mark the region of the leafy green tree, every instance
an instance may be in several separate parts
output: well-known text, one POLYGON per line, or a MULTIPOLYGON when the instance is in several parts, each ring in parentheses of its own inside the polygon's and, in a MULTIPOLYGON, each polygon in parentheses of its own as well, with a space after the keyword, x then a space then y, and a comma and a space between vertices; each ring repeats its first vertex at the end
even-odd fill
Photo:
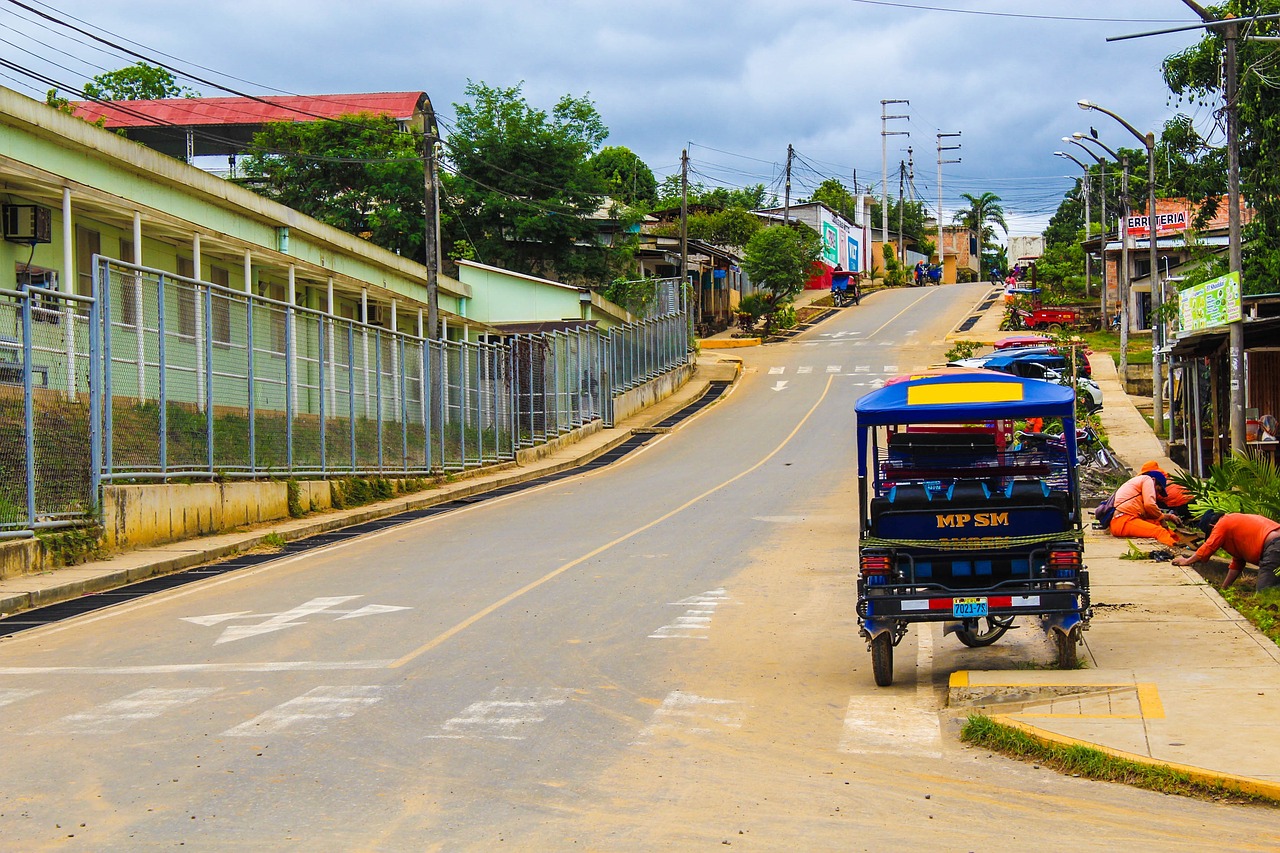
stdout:
POLYGON ((821 242, 818 234, 803 223, 792 226, 774 225, 760 229, 747 242, 743 263, 743 268, 751 282, 764 291, 766 310, 764 314, 766 335, 771 332, 775 316, 799 294, 811 274, 813 264, 820 256, 821 242))
POLYGON ((600 244, 598 223, 591 220, 607 191, 606 182, 591 164, 591 159, 609 133, 590 99, 565 96, 549 112, 528 105, 520 85, 504 88, 470 81, 465 90, 472 102, 455 105, 457 120, 446 147, 450 173, 444 176, 445 204, 456 213, 445 232, 445 245, 467 243, 480 260, 516 271, 590 283, 612 280, 626 260, 626 249, 600 244))
POLYGON ((200 97, 200 93, 179 84, 176 77, 166 69, 150 65, 144 62, 138 62, 133 65, 94 76, 90 81, 85 83, 82 90, 86 98, 98 100, 155 100, 184 97, 189 98, 200 97))
POLYGON ((424 243, 425 217, 421 134, 400 132, 392 118, 365 114, 330 121, 270 123, 254 137, 255 150, 243 161, 247 184, 260 193, 330 225, 420 262, 425 260, 424 243))
POLYGON ((858 205, 857 198, 836 178, 826 178, 814 191, 809 200, 824 204, 851 222, 857 222, 858 205))
POLYGON ((761 220, 746 209, 739 207, 731 207, 723 210, 691 215, 688 222, 688 232, 690 237, 717 245, 737 248, 744 247, 755 233, 763 227, 761 220))
MULTIPOLYGON (((1258 214, 1245 230, 1243 291, 1249 293, 1271 292, 1280 272, 1280 94, 1266 70, 1274 60, 1272 44, 1241 38, 1237 44, 1237 59, 1240 70, 1237 112, 1239 134, 1241 192, 1258 214)), ((1166 59, 1163 65, 1164 80, 1173 94, 1197 107, 1219 102, 1224 43, 1220 29, 1211 27, 1197 44, 1166 59)), ((1237 17, 1280 13, 1280 0, 1230 0, 1212 7, 1220 14, 1231 14, 1237 17)), ((1280 36, 1280 29, 1274 19, 1250 23, 1250 36, 1280 36)), ((1206 170, 1222 158, 1219 152, 1205 152, 1206 170)), ((1206 179, 1205 189, 1223 185, 1206 179)))
MULTIPOLYGON (((722 210, 738 208, 750 211, 777 205, 777 198, 771 195, 764 184, 756 184, 741 188, 718 187, 709 189, 699 182, 689 182, 687 196, 689 205, 701 206, 714 210, 722 210)), ((679 175, 668 175, 659 184, 657 193, 658 197, 657 207, 661 209, 679 206, 681 199, 681 180, 679 175)))
POLYGON ((604 180, 608 196, 629 205, 650 209, 657 203, 657 182, 650 168, 628 148, 619 146, 608 146, 603 148, 591 158, 590 165, 604 180))

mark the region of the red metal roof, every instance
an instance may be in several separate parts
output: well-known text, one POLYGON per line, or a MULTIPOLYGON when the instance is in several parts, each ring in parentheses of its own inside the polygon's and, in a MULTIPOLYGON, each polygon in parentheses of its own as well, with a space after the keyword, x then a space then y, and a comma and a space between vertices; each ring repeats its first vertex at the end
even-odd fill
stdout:
POLYGON ((344 94, 304 96, 263 96, 264 102, 242 97, 190 98, 126 101, 109 103, 75 102, 75 115, 93 123, 104 117, 107 129, 164 125, 198 126, 252 125, 281 121, 307 121, 363 113, 388 116, 402 120, 412 118, 426 96, 421 92, 395 92, 389 93, 344 94))

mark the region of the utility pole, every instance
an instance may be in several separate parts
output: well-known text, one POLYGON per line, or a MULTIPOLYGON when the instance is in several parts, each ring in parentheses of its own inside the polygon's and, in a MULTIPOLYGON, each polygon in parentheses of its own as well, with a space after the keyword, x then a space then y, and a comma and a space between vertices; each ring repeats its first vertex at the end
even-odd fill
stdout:
POLYGON ((1119 229, 1122 247, 1121 269, 1118 285, 1118 293, 1120 313, 1120 354, 1119 375, 1123 387, 1127 381, 1128 352, 1129 340, 1129 284, 1130 280, 1128 223, 1129 215, 1129 200, 1128 196, 1129 174, 1127 155, 1122 155, 1122 175, 1121 200, 1123 215, 1119 229))
POLYGON ((888 193, 887 148, 887 136, 904 135, 909 136, 909 131, 887 131, 887 120, 909 119, 909 115, 886 115, 886 107, 890 104, 909 104, 909 100, 903 99, 882 99, 880 103, 882 107, 882 236, 882 257, 883 255, 883 246, 889 242, 888 209, 889 198, 888 193))
POLYGON ((899 179, 899 187, 898 246, 900 263, 904 265, 906 261, 905 252, 905 247, 903 233, 903 207, 905 176, 905 162, 900 160, 899 179))
MULTIPOLYGON (((688 203, 688 169, 689 161, 687 149, 683 149, 681 157, 681 197, 680 220, 680 275, 683 289, 690 288, 688 258, 688 230, 687 225, 688 203)), ((693 309, 690 313, 690 323, 700 322, 700 292, 695 300, 690 300, 693 304, 693 309)))
POLYGON ((936 134, 937 140, 937 167, 938 201, 937 229, 938 239, 938 262, 942 273, 945 274, 945 253, 943 241, 943 215, 942 211, 943 199, 943 164, 953 164, 961 162, 961 158, 943 160, 943 151, 959 150, 962 145, 944 146, 942 142, 944 138, 961 137, 961 132, 946 133, 940 132, 936 134))
POLYGON ((907 161, 908 167, 908 195, 910 203, 915 204, 916 200, 916 192, 914 184, 914 169, 913 150, 912 146, 907 146, 908 157, 907 161))
POLYGON ((791 187, 791 177, 792 163, 794 156, 794 151, 793 146, 789 143, 787 151, 787 156, 785 168, 784 210, 784 225, 789 223, 789 214, 791 187))
POLYGON ((425 221, 424 244, 425 263, 427 270, 427 323, 426 338, 432 340, 437 339, 439 334, 439 312, 438 279, 440 266, 439 239, 440 224, 438 186, 436 171, 436 146, 439 141, 439 133, 434 111, 429 98, 424 94, 424 117, 423 148, 425 221))

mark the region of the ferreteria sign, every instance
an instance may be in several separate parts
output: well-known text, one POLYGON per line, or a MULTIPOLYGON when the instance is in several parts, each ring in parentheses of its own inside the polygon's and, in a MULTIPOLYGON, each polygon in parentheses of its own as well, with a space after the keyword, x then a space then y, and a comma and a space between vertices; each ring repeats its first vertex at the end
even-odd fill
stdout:
POLYGON ((1179 316, 1182 336, 1203 329, 1226 325, 1240 320, 1242 316, 1240 273, 1234 272, 1179 292, 1179 316))
MULTIPOLYGON (((1188 215, 1186 210, 1168 213, 1159 213, 1155 216, 1158 236, 1168 233, 1186 231, 1188 224, 1188 215)), ((1149 233, 1149 216, 1145 215, 1126 216, 1126 232, 1129 237, 1146 237, 1149 233)))

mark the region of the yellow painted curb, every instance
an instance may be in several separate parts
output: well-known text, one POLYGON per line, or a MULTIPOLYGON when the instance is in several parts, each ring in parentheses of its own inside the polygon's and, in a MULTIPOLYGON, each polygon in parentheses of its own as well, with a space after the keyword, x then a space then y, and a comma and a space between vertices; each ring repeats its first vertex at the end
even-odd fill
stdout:
POLYGON ((757 346, 761 344, 761 339, 757 338, 745 338, 741 339, 700 339, 699 344, 702 349, 729 349, 753 346, 757 346))
POLYGON ((1045 745, 1078 746, 1093 749, 1116 758, 1147 766, 1165 768, 1185 775, 1194 781, 1210 785, 1219 785, 1235 789, 1244 793, 1280 802, 1280 783, 1273 782, 1185 765, 1127 752, 1043 730, 1002 715, 992 715, 991 720, 1018 730, 1045 745))

